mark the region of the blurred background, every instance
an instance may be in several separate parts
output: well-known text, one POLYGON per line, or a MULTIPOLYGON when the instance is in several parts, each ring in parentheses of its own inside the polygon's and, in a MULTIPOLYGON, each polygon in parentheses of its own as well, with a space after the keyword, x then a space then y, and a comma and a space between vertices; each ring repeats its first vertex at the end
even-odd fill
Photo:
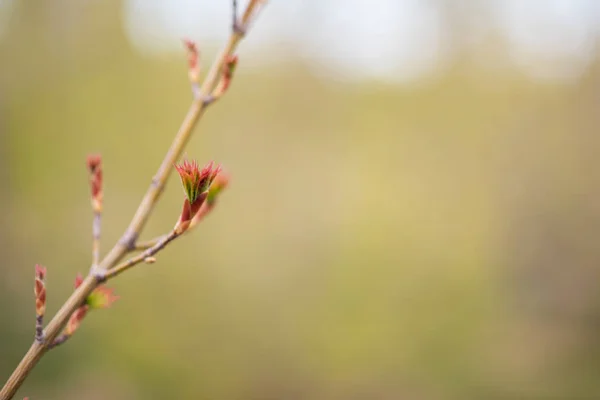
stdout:
MULTIPOLYGON (((231 90, 202 120, 186 152, 203 163, 212 159, 223 163, 233 179, 214 212, 198 229, 160 253, 157 264, 140 266, 111 283, 122 299, 110 309, 92 313, 68 344, 46 355, 15 398, 48 399, 417 399, 600 399, 600 84, 600 2, 589 0, 271 0, 238 51, 241 61, 231 90)), ((205 69, 226 39, 230 23, 229 0, 18 1, 0 0, 0 365, 2 384, 30 345, 34 332, 33 267, 37 262, 48 266, 48 314, 54 313, 71 292, 75 273, 88 270, 91 250, 91 215, 85 158, 89 152, 102 152, 105 172, 105 207, 102 250, 108 250, 126 227, 176 131, 191 100, 182 36, 196 39, 202 49, 205 69)), ((183 193, 177 180, 172 178, 142 238, 150 238, 171 228, 179 215, 183 193)))

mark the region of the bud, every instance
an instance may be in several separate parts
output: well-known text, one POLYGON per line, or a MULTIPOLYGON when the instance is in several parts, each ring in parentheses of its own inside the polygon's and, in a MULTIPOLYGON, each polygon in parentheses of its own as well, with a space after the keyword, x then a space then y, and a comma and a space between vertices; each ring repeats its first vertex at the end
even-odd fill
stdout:
POLYGON ((205 218, 205 216, 209 214, 215 206, 217 199, 220 194, 228 185, 230 180, 230 176, 225 171, 221 171, 216 177, 209 189, 208 194, 206 199, 198 211, 193 218, 188 228, 192 228, 194 227, 205 218))
POLYGON ((209 205, 213 205, 216 201, 218 196, 221 192, 223 190, 229 185, 230 178, 229 174, 221 170, 219 174, 215 178, 210 187, 206 201, 209 205))
MULTIPOLYGON (((71 315, 63 332, 63 335, 55 340, 52 347, 62 343, 75 333, 81 324, 82 321, 87 314, 89 310, 97 308, 107 308, 119 298, 113 294, 112 290, 102 285, 98 285, 88 296, 85 301, 85 303, 75 310, 71 315)), ((83 283, 83 278, 79 273, 75 280, 75 288, 77 288, 83 283)))
POLYGON ((90 181, 92 200, 92 207, 95 212, 101 212, 102 210, 103 190, 102 192, 103 177, 101 161, 101 155, 89 155, 87 158, 87 165, 90 175, 90 181))
POLYGON ((89 308, 89 305, 83 305, 74 311, 69 320, 65 328, 64 334, 69 337, 69 336, 73 335, 75 331, 79 328, 81 322, 86 315, 89 308))
POLYGON ((187 230, 192 219, 197 214, 208 195, 210 186, 221 171, 221 166, 214 167, 213 161, 209 163, 200 171, 196 161, 189 162, 186 160, 180 165, 176 165, 175 167, 181 178, 182 183, 186 196, 180 218, 174 229, 179 234, 187 230))
POLYGON ((185 46, 187 50, 189 74, 189 78, 192 83, 198 83, 199 81, 200 70, 199 61, 199 52, 195 43, 187 38, 183 40, 185 46))
POLYGON ((152 256, 151 256, 144 258, 144 262, 148 264, 152 264, 156 262, 156 258, 152 256))
POLYGON ((45 284, 46 268, 36 263, 35 268, 35 282, 34 291, 36 302, 36 316, 41 317, 45 314, 46 300, 46 289, 45 284))
POLYGON ((223 94, 229 87, 231 83, 238 61, 238 55, 228 55, 225 60, 223 65, 222 74, 222 84, 217 94, 218 97, 223 94))
MULTIPOLYGON (((111 306, 116 300, 120 297, 113 294, 113 289, 107 287, 103 285, 98 285, 88 296, 85 301, 85 305, 92 309, 107 308, 111 306)), ((82 275, 77 275, 75 282, 75 288, 79 287, 83 281, 82 275)))
POLYGON ((238 56, 236 55, 228 55, 226 59, 225 58, 223 74, 225 79, 230 81, 232 78, 238 63, 238 56))

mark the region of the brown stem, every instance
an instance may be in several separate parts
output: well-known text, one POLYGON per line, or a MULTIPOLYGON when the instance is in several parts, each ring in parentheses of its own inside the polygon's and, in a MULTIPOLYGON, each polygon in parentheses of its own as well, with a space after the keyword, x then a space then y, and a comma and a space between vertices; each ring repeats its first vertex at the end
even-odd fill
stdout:
MULTIPOLYGON (((244 35, 242 30, 233 30, 226 45, 211 67, 200 90, 200 95, 194 99, 168 151, 152 181, 125 233, 105 257, 99 265, 100 270, 108 270, 116 265, 128 251, 135 247, 136 240, 146 223, 166 183, 172 169, 172 165, 180 158, 196 124, 206 110, 208 103, 203 101, 214 89, 221 79, 221 71, 225 58, 233 52, 244 35)), ((61 331, 71 315, 85 300, 92 291, 98 286, 99 282, 94 274, 90 274, 65 302, 46 327, 43 342, 34 342, 0 392, 0 400, 8 400, 12 398, 25 379, 61 331)), ((246 27, 264 0, 250 0, 241 20, 241 26, 246 27)), ((125 267, 118 266, 114 268, 111 277, 115 276, 132 266, 125 267)))

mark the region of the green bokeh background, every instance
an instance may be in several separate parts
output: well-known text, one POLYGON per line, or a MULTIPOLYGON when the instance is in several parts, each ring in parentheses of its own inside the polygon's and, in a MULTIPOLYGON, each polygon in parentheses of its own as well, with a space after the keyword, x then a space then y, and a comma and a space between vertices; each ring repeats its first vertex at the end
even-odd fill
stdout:
MULTIPOLYGON (((599 104, 600 62, 594 62, 576 82, 558 84, 537 84, 514 70, 491 71, 460 57, 442 76, 420 84, 395 87, 378 82, 347 83, 313 74, 292 51, 268 53, 274 66, 244 68, 244 46, 232 91, 205 115, 186 152, 201 162, 213 159, 225 164, 233 179, 214 213, 193 233, 169 246, 153 265, 139 266, 111 284, 122 298, 110 311, 93 312, 68 344, 46 355, 16 396, 34 399, 479 399, 600 399, 600 246, 599 104)), ((69 2, 17 2, 16 19, 0 43, 0 380, 7 378, 33 340, 33 264, 48 266, 48 313, 54 313, 70 293, 76 272, 86 272, 90 261, 91 217, 85 159, 88 152, 102 152, 105 172, 105 209, 102 247, 105 252, 123 232, 190 103, 184 54, 152 59, 133 51, 122 30, 119 2, 91 2, 67 26, 54 20, 69 2)), ((142 238, 149 238, 169 230, 179 215, 183 194, 175 178, 169 184, 142 238)))

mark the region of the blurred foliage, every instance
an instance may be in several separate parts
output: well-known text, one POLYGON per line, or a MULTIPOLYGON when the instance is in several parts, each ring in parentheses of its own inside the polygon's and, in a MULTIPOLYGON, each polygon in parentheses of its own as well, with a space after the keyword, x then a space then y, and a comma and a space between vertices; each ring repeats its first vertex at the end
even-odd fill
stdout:
MULTIPOLYGON (((296 58, 272 68, 244 69, 242 47, 240 68, 230 93, 207 113, 187 151, 189 157, 222 162, 234 178, 217 209, 197 231, 164 250, 156 264, 134 269, 112 284, 123 298, 109 311, 93 312, 69 344, 45 356, 19 393, 35 399, 152 399, 175 398, 238 399, 591 399, 600 397, 600 367, 598 351, 600 231, 599 114, 600 63, 596 63, 573 85, 539 85, 509 70, 497 75, 460 59, 443 77, 419 85, 395 87, 373 82, 342 84, 312 76, 296 58)), ((190 102, 184 55, 146 59, 130 49, 120 27, 117 2, 91 2, 85 14, 63 19, 68 1, 53 3, 18 2, 18 18, 0 44, 3 63, 0 80, 0 242, 3 259, 0 269, 0 377, 8 376, 34 337, 33 266, 38 262, 48 266, 48 312, 54 312, 71 291, 75 274, 86 271, 90 260, 91 226, 85 159, 88 152, 102 151, 105 168, 104 252, 120 237, 190 102)), ((183 194, 177 182, 170 182, 143 237, 149 238, 170 229, 178 216, 183 194)))

